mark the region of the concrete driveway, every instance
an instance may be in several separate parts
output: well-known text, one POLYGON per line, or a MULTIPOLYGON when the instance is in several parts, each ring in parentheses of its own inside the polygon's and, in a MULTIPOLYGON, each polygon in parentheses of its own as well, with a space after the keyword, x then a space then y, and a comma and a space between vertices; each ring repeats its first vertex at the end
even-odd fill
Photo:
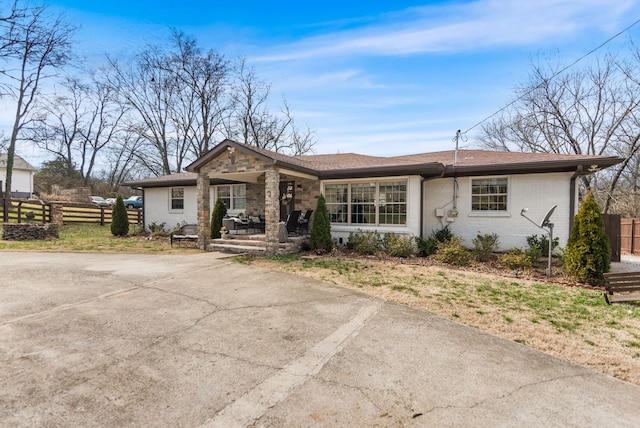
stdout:
POLYGON ((214 253, 181 256, 156 255, 20 253, 0 252, 0 425, 13 427, 124 426, 230 427, 237 426, 567 426, 638 426, 640 419, 640 388, 465 326, 425 313, 311 280, 233 263, 214 253))

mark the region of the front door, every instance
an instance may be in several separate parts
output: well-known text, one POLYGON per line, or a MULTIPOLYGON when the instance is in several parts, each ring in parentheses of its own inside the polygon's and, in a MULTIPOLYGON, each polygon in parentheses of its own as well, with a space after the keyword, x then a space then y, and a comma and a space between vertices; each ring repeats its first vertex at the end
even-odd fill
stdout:
POLYGON ((280 181, 280 221, 286 221, 290 213, 294 210, 295 198, 295 181, 280 181))

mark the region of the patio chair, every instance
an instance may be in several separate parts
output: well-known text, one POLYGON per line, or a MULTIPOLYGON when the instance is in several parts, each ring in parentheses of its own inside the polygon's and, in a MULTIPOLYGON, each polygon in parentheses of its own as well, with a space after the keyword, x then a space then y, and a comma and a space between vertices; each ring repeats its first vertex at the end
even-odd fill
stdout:
POLYGON ((289 215, 286 222, 286 228, 288 233, 298 233, 299 220, 301 215, 301 210, 293 210, 289 215))
POLYGON ((308 209, 305 213, 304 217, 300 218, 298 222, 298 233, 301 234, 304 232, 305 235, 307 235, 309 231, 309 226, 312 214, 313 214, 313 210, 312 209, 308 209))
POLYGON ((264 233, 265 231, 265 221, 258 216, 249 216, 249 229, 262 231, 260 232, 264 233))

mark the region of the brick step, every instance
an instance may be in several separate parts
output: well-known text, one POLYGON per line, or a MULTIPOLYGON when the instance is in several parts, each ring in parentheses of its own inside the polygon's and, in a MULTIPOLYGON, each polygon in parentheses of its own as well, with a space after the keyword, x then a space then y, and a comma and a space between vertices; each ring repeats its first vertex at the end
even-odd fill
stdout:
MULTIPOLYGON (((217 251, 230 253, 245 254, 263 254, 266 249, 264 246, 252 246, 233 244, 226 244, 214 243, 209 245, 209 251, 217 251)), ((226 241, 225 239, 220 241, 226 241)))
POLYGON ((264 240, 237 239, 233 238, 233 239, 226 238, 224 239, 214 239, 210 242, 213 244, 232 246, 264 246, 265 244, 264 240))
POLYGON ((266 236, 263 234, 258 235, 254 234, 250 235, 236 234, 229 234, 225 239, 225 241, 235 240, 244 241, 260 241, 264 242, 266 240, 266 236))

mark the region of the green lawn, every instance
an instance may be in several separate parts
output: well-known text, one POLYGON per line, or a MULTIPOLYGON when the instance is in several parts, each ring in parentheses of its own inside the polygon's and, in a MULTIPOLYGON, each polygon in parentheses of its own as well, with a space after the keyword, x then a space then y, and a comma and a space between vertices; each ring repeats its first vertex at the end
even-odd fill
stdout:
POLYGON ((92 224, 71 224, 60 227, 60 239, 41 241, 34 240, 30 241, 8 241, 0 240, 0 250, 23 251, 45 251, 68 252, 101 252, 150 253, 173 252, 190 252, 198 251, 193 247, 182 246, 171 249, 169 239, 160 237, 151 239, 141 236, 114 237, 111 234, 109 225, 103 226, 92 224))

